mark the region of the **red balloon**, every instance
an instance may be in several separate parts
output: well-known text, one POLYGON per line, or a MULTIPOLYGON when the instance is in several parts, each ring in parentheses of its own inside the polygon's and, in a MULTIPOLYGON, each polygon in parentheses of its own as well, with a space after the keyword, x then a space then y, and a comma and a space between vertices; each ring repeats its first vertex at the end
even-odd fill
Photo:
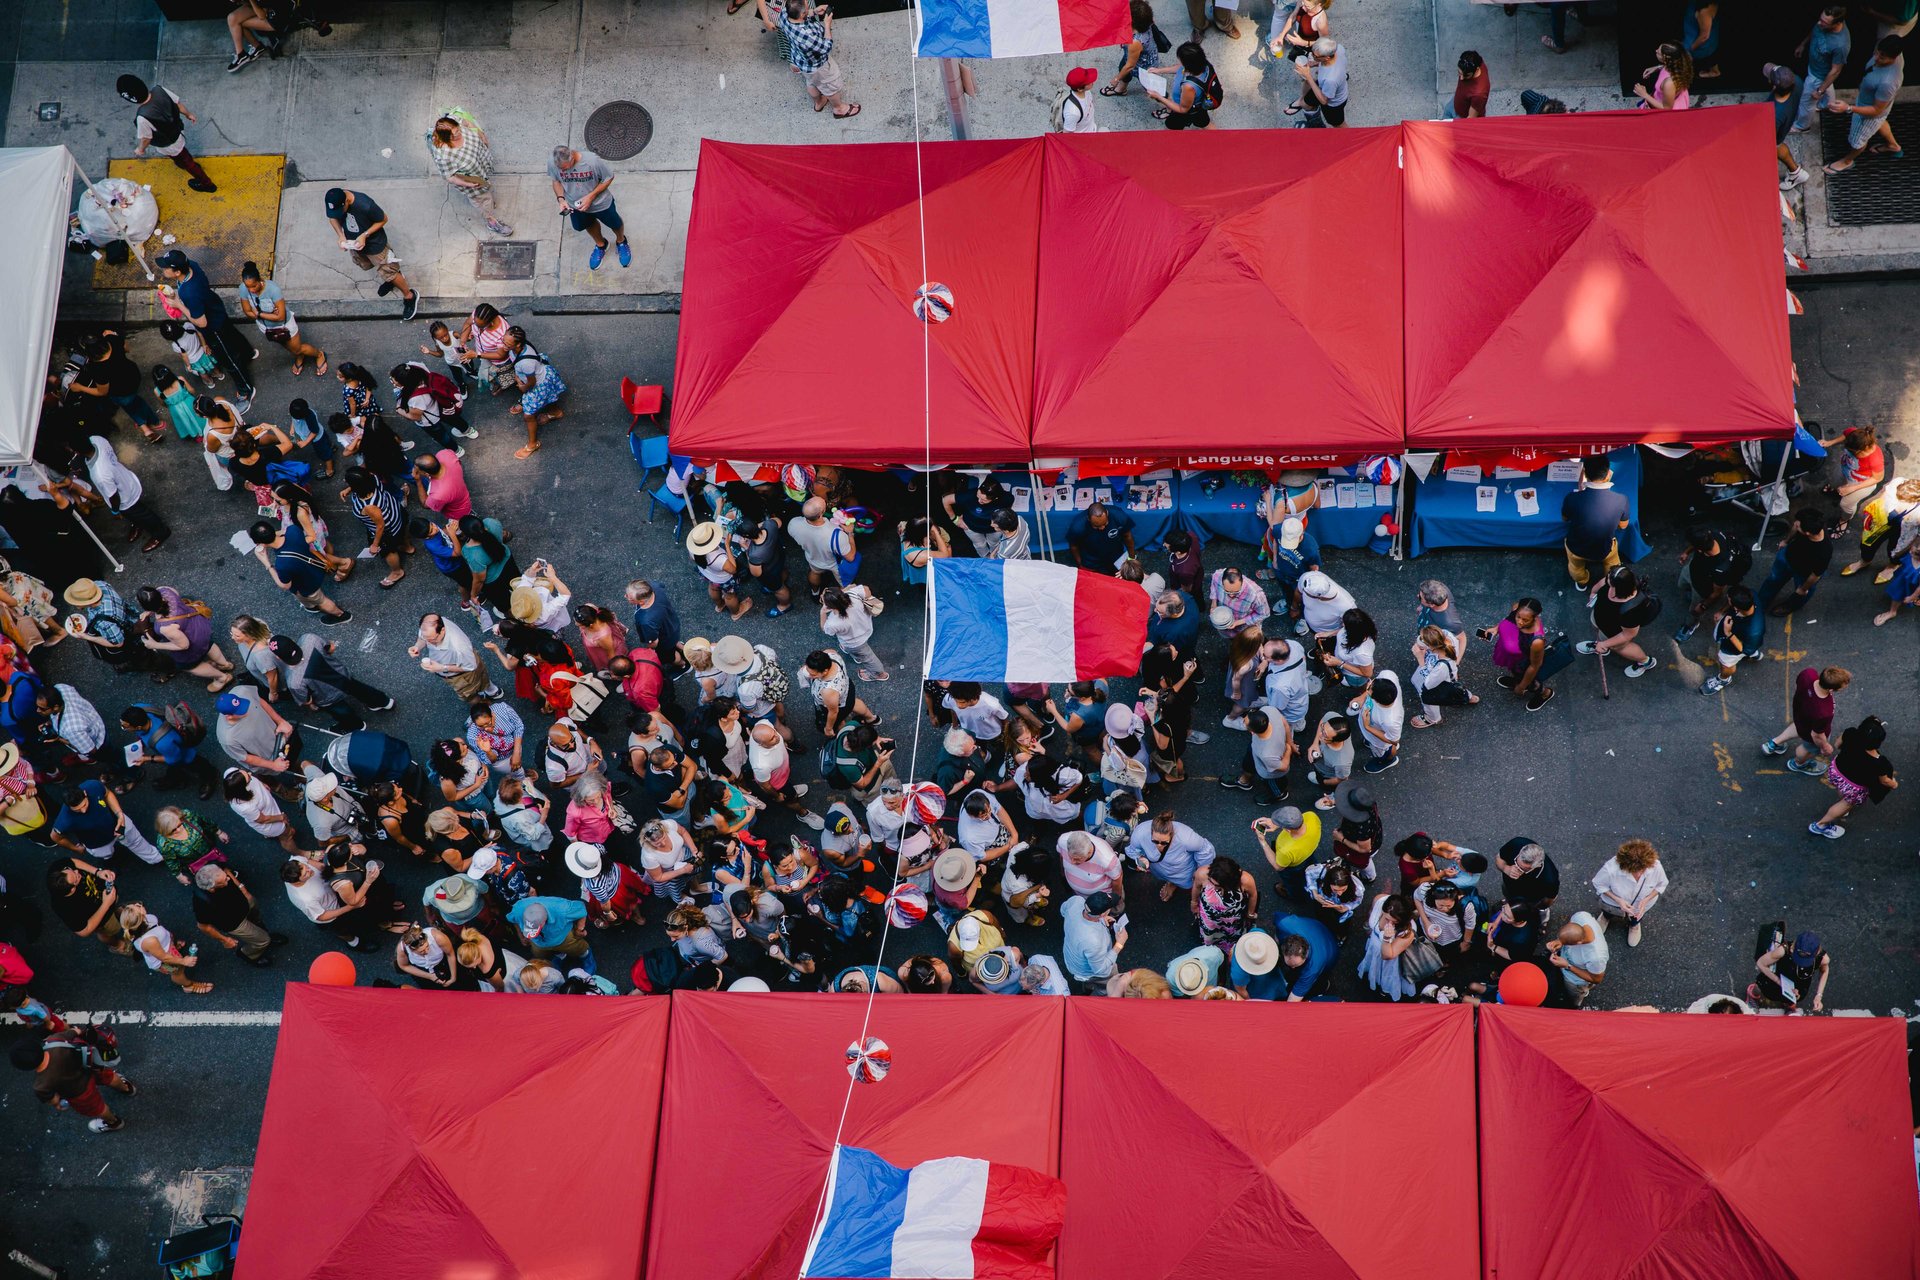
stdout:
POLYGON ((1530 963, 1515 963, 1503 970, 1499 980, 1499 993, 1502 1004, 1529 1007, 1542 1005, 1547 995, 1547 975, 1538 967, 1530 963))
POLYGON ((354 960, 348 954, 337 951, 327 951, 314 958, 309 968, 308 979, 310 984, 346 987, 355 986, 357 979, 357 972, 354 960))

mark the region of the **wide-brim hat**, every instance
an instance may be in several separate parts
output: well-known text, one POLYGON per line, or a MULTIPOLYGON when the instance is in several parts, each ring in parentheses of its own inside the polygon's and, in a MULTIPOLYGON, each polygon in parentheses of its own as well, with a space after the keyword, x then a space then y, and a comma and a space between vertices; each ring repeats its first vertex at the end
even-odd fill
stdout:
POLYGON ((1375 801, 1370 789, 1363 784, 1350 781, 1341 785, 1336 792, 1336 811, 1341 818, 1352 821, 1365 821, 1371 817, 1375 801))
POLYGON ((973 858, 963 850, 949 850, 942 853, 933 866, 933 877, 937 885, 950 891, 958 891, 967 887, 973 880, 976 866, 973 858))
POLYGON ((426 891, 424 899, 426 905, 436 911, 451 924, 466 924, 479 915, 484 906, 484 899, 475 883, 463 875, 446 877, 431 884, 426 891))
POLYGON ((712 644, 711 650, 714 666, 723 673, 735 675, 744 673, 753 665, 755 654, 750 641, 736 635, 725 635, 712 644))
POLYGON ((689 553, 696 557, 706 557, 721 547, 725 539, 725 532, 718 523, 707 521, 695 525, 686 538, 685 545, 689 553))
POLYGON ((90 578, 81 578, 68 585, 63 592, 63 600, 71 606, 78 608, 86 608, 98 603, 102 598, 102 592, 98 582, 90 578))
POLYGON ((1193 997, 1199 995, 1207 986, 1206 966, 1198 959, 1188 958, 1180 961, 1175 967, 1173 973, 1173 986, 1182 996, 1193 997))
POLYGON ((975 982, 982 985, 995 986, 1006 983, 1012 975, 1012 967, 1009 959, 1002 951, 994 950, 986 953, 975 964, 972 975, 975 982))
POLYGON ((1234 961, 1246 973, 1257 976, 1271 972, 1279 961, 1278 945, 1272 936, 1263 932, 1250 932, 1239 939, 1234 948, 1234 961))
POLYGON ((595 844, 577 841, 568 845, 564 855, 566 864, 570 871, 584 879, 592 879, 601 875, 604 867, 603 851, 595 844))
POLYGON ((11 773, 20 762, 21 754, 18 745, 11 741, 0 742, 0 777, 11 773))

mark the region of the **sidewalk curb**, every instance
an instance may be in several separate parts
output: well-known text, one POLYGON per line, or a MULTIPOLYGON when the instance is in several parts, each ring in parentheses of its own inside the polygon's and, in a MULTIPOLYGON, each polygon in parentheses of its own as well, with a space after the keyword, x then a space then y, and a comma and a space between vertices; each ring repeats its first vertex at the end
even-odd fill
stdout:
MULTIPOLYGON (((509 314, 517 313, 547 316, 653 314, 679 314, 683 295, 669 293, 588 295, 573 297, 531 297, 494 300, 509 314)), ((130 329, 159 323, 143 293, 128 292, 115 296, 101 291, 61 302, 57 319, 62 323, 113 323, 130 329), (138 314, 129 315, 131 298, 141 298, 138 314)), ((303 304, 297 313, 301 321, 347 321, 398 320, 398 309, 392 301, 319 300, 303 304)), ((436 298, 421 296, 420 317, 462 315, 484 298, 436 298)))

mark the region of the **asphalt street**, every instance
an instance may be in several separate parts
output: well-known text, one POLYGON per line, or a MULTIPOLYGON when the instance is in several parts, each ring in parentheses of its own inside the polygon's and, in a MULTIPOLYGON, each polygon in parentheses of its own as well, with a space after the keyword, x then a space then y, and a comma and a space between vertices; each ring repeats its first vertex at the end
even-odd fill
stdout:
MULTIPOLYGON (((1886 754, 1903 768, 1916 750, 1912 711, 1920 691, 1920 617, 1873 628, 1880 595, 1867 578, 1832 579, 1790 626, 1771 624, 1767 659, 1718 697, 1699 694, 1704 638, 1659 643, 1660 670, 1635 682, 1612 670, 1610 701, 1591 658, 1564 673, 1554 702, 1532 715, 1493 686, 1485 645, 1475 645, 1463 676, 1486 700, 1408 738, 1403 764, 1376 780, 1388 844, 1417 829, 1485 851, 1522 832, 1540 838, 1563 871, 1563 905, 1590 906, 1586 881, 1624 838, 1643 835, 1658 847, 1674 884, 1634 951, 1620 943, 1593 1005, 1683 1007, 1702 993, 1745 989, 1756 926, 1777 918, 1822 932, 1835 958, 1828 1008, 1910 1012, 1920 1003, 1914 787, 1855 817, 1847 838, 1829 843, 1805 832, 1833 794, 1818 781, 1787 774, 1757 748, 1783 725, 1792 675, 1806 664, 1850 667, 1840 720, 1878 712, 1893 730, 1886 754)), ((326 942, 286 901, 277 882, 278 851, 240 826, 217 800, 201 810, 235 834, 235 862, 291 943, 264 972, 212 953, 202 972, 216 991, 190 997, 129 959, 68 936, 55 919, 24 951, 39 973, 34 992, 60 1009, 138 1014, 122 1028, 127 1074, 141 1085, 123 1132, 104 1138, 36 1103, 20 1077, 0 1091, 0 1129, 26 1149, 0 1171, 7 1204, 0 1226, 31 1252, 83 1276, 137 1276, 176 1216, 232 1201, 243 1184, 266 1093, 274 1029, 245 1022, 270 1012, 326 942)), ((570 384, 566 414, 531 461, 511 456, 524 437, 502 401, 477 405, 467 468, 477 507, 512 529, 520 562, 546 556, 580 599, 619 606, 624 583, 645 575, 672 593, 689 634, 737 634, 775 647, 790 671, 822 640, 809 609, 770 622, 760 607, 736 626, 713 614, 665 513, 652 524, 627 449, 618 380, 667 381, 671 370, 676 316, 532 317, 523 322, 570 384)), ((1916 358, 1887 316, 1913 313, 1920 290, 1904 282, 1807 288, 1807 315, 1793 322, 1805 416, 1829 428, 1872 421, 1890 436, 1896 474, 1914 465, 1916 358)), ((165 583, 211 602, 217 620, 252 611, 283 633, 319 629, 227 540, 255 517, 240 493, 217 494, 193 449, 177 440, 150 447, 124 425, 115 441, 175 526, 173 541, 149 557, 102 530, 132 560, 117 586, 165 583)), ((1450 584, 1470 625, 1492 624, 1523 593, 1546 599, 1550 621, 1582 635, 1585 622, 1557 554, 1450 550, 1400 564, 1356 550, 1330 553, 1328 566, 1380 623, 1382 655, 1405 674, 1416 583, 1431 576, 1450 584)), ((404 653, 421 613, 453 606, 449 587, 422 555, 396 590, 380 592, 365 567, 335 595, 356 617, 334 632, 349 670, 399 699, 374 725, 407 737, 420 757, 433 739, 460 733, 462 705, 404 653)), ((1218 676, 1203 691, 1195 722, 1214 737, 1188 754, 1192 778, 1159 799, 1269 883, 1247 828, 1266 809, 1215 780, 1236 770, 1244 741, 1222 728, 1218 676)), ((861 691, 904 745, 918 716, 919 594, 901 592, 891 540, 868 557, 866 579, 895 603, 879 621, 877 643, 895 678, 861 691)), ((306 335, 330 354, 381 371, 418 351, 421 321, 315 323, 306 335)), ((1187 915, 1129 872, 1133 932, 1126 962, 1159 968, 1196 941, 1187 915)), ((120 706, 163 693, 143 679, 111 680, 102 665, 64 644, 41 663, 54 679, 75 683, 112 722, 120 706)), ((289 377, 285 354, 263 343, 255 420, 280 421, 290 396, 305 395, 326 412, 339 396, 332 378, 289 377)), ((1659 591, 1673 596, 1683 499, 1651 483, 1642 513, 1654 550, 1641 565, 1659 591)), ((122 898, 138 895, 183 938, 192 930, 186 889, 122 854, 122 898)), ((593 936, 601 972, 623 979, 639 951, 662 940, 657 906, 647 929, 593 936)), ((47 854, 23 840, 0 845, 0 872, 36 895, 47 854)), ((359 528, 325 485, 315 485, 340 544, 358 548, 359 528)), ((942 949, 936 930, 892 934, 886 961, 942 949)), ((1358 935, 1343 953, 1332 989, 1358 999, 1358 935)), ((1009 933, 1022 948, 1058 955, 1058 926, 1009 933)), ((416 902, 427 870, 389 860, 393 880, 416 902)), ((1252 565, 1251 547, 1213 544, 1206 563, 1252 565)), ((150 330, 133 342, 143 365, 170 355, 150 330)), ((144 786, 126 804, 144 825, 161 799, 144 786)), ((385 952, 359 957, 362 979, 392 975, 385 952)), ((177 680, 163 692, 212 711, 191 680, 177 680)), ((920 732, 920 769, 938 753, 938 734, 920 732)), ((1728 531, 1751 541, 1757 521, 1743 516, 1728 531)), ((762 829, 783 836, 791 819, 776 812, 762 829)), ((1216 671, 1223 649, 1208 639, 1202 659, 1216 671)), ((795 750, 800 778, 811 776, 811 751, 795 750)), ((794 717, 806 747, 815 741, 805 712, 794 717)), ((419 1044, 421 1055, 462 1051, 462 1046, 419 1044)), ((528 708, 529 740, 546 725, 528 708)), ((1256 1064, 1228 1067, 1251 1084, 1256 1064)))

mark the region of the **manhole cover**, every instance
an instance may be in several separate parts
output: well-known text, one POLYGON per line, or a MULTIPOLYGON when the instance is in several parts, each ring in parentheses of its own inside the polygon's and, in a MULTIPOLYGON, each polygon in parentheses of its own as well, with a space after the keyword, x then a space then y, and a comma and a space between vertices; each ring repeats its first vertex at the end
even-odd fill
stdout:
MULTIPOLYGON (((1844 226, 1888 225, 1920 222, 1920 160, 1910 155, 1898 158, 1867 152, 1847 171, 1825 177, 1829 225, 1844 226)), ((1847 135, 1849 116, 1821 112, 1822 153, 1830 161, 1848 154, 1847 135)), ((1920 134, 1920 103, 1896 103, 1889 119, 1896 136, 1910 138, 1920 134)))
POLYGON ((533 278, 537 246, 535 242, 506 241, 482 241, 478 246, 476 278, 483 280, 524 280, 533 278))
POLYGON ((586 122, 584 133, 586 148, 606 160, 614 161, 630 159, 641 152, 652 139, 653 124, 649 113, 637 103, 623 100, 602 105, 593 111, 586 122))

